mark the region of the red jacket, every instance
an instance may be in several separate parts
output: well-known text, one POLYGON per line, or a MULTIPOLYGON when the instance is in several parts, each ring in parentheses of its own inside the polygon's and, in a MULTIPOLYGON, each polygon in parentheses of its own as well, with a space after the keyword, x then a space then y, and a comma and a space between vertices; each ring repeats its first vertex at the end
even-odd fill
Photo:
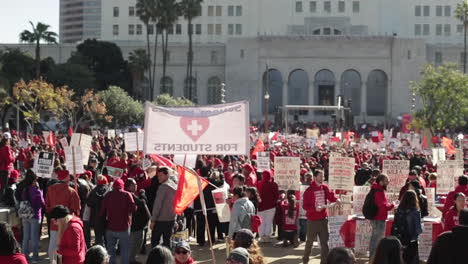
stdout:
POLYGON ((383 220, 383 221, 387 220, 388 215, 388 211, 392 210, 394 208, 394 204, 389 203, 386 196, 385 191, 382 186, 376 183, 375 183, 370 187, 376 191, 374 195, 374 201, 378 208, 378 212, 374 219, 372 220, 383 220))
POLYGON ((262 181, 258 183, 258 189, 261 200, 258 210, 263 211, 271 209, 276 207, 276 205, 279 195, 279 190, 278 185, 274 182, 272 180, 272 175, 271 171, 264 171, 262 174, 262 181))
POLYGON ((455 194, 459 193, 460 192, 464 193, 467 197, 468 195, 468 185, 460 185, 456 187, 455 190, 448 193, 445 204, 443 209, 443 213, 446 213, 455 203, 455 194))
POLYGON ((180 262, 176 259, 175 258, 175 263, 178 264, 193 264, 194 262, 194 261, 193 257, 189 257, 188 261, 183 263, 184 262, 180 262))
POLYGON ((329 188, 327 185, 323 184, 319 185, 317 182, 313 181, 303 194, 304 198, 303 209, 306 210, 306 215, 308 220, 320 220, 324 219, 328 217, 328 210, 326 209, 319 211, 315 210, 318 205, 322 206, 327 204, 327 201, 332 202, 336 202, 338 198, 329 188))
POLYGON ((12 151, 11 150, 10 146, 6 145, 0 148, 0 171, 9 171, 13 170, 13 163, 15 160, 15 158, 12 151))
MULTIPOLYGON (((62 205, 67 207, 70 211, 72 213, 78 216, 81 209, 80 200, 78 193, 66 183, 60 182, 62 183, 57 183, 52 185, 48 187, 48 191, 46 197, 46 212, 49 213, 52 209, 58 205, 62 205)), ((53 219, 51 223, 51 230, 57 231, 58 228, 53 219)))
POLYGON ((282 203, 282 217, 283 215, 282 223, 282 227, 284 231, 297 231, 298 229, 299 208, 299 204, 297 203, 295 208, 294 209, 294 213, 292 218, 288 216, 289 209, 289 205, 288 203, 284 203, 283 205, 282 203))
POLYGON ((23 254, 19 253, 14 253, 16 254, 5 256, 0 256, 0 263, 17 264, 28 264, 26 257, 23 254))
POLYGON ((64 231, 60 240, 58 248, 58 253, 63 256, 62 261, 63 264, 80 264, 84 263, 85 259, 86 251, 86 247, 84 235, 83 230, 83 224, 81 220, 77 217, 73 217, 69 222, 67 227, 64 231))
POLYGON ((444 232, 447 231, 451 231, 453 227, 457 226, 459 222, 459 213, 455 207, 453 207, 445 213, 444 218, 444 232))
POLYGON ((108 224, 107 225, 107 229, 111 231, 120 232, 127 230, 131 225, 132 218, 132 214, 137 210, 137 206, 134 201, 133 197, 130 193, 119 188, 114 187, 113 191, 106 194, 104 198, 100 214, 107 217, 108 224))

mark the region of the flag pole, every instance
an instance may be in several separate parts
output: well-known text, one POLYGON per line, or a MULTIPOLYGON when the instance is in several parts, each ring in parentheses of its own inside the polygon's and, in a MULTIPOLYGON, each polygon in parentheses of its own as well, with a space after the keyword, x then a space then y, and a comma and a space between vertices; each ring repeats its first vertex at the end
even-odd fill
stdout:
POLYGON ((211 235, 209 229, 209 225, 207 215, 206 206, 203 191, 200 175, 197 174, 197 182, 199 189, 200 196, 200 200, 206 224, 205 223, 205 228, 208 235, 208 239, 209 241, 212 258, 212 263, 215 264, 216 264, 215 254, 214 252, 211 235))

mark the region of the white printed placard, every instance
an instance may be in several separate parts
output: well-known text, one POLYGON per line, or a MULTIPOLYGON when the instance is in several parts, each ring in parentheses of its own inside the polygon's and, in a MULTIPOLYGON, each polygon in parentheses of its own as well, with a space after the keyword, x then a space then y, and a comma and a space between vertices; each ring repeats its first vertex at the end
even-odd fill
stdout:
POLYGON ((270 152, 257 152, 257 171, 261 172, 270 170, 270 152))
POLYGON ((214 105, 199 107, 182 107, 172 108, 160 107, 147 102, 145 105, 145 121, 144 154, 183 154, 232 155, 248 155, 250 150, 249 121, 249 105, 248 101, 241 101, 227 104, 214 105))
POLYGON ((212 191, 212 194, 216 209, 217 214, 218 216, 219 222, 223 223, 228 222, 230 221, 231 213, 229 205, 225 202, 228 197, 227 193, 225 189, 219 188, 221 189, 216 189, 212 191))
POLYGON ((362 209, 365 199, 366 196, 369 192, 371 188, 368 186, 354 186, 353 189, 353 208, 354 214, 358 215, 362 215, 362 209))
POLYGON ((143 132, 129 132, 131 133, 126 133, 124 134, 125 146, 125 151, 128 152, 132 152, 141 151, 143 150, 143 146, 144 134, 143 132))
POLYGON ((344 215, 339 215, 337 216, 329 216, 328 220, 329 230, 329 248, 344 247, 345 247, 344 241, 343 240, 340 234, 340 231, 343 225, 346 221, 348 216, 344 215))
POLYGON ((69 147, 68 142, 66 137, 64 137, 59 140, 62 146, 63 147, 67 147, 68 145, 69 147))
POLYGON ((300 190, 300 165, 301 161, 299 157, 275 157, 274 162, 274 167, 275 173, 274 175, 275 181, 278 185, 280 189, 285 190, 300 190))
POLYGON ((459 176, 463 175, 463 161, 459 160, 439 160, 437 167, 437 175, 438 173, 437 182, 437 194, 445 194, 451 191, 455 188, 456 182, 459 176))
POLYGON ((337 190, 341 190, 352 191, 354 185, 355 163, 355 159, 346 157, 336 156, 331 156, 329 166, 329 185, 331 189, 337 190))
POLYGON ((64 147, 66 166, 67 170, 72 174, 80 174, 84 173, 82 154, 82 151, 81 146, 67 146, 69 147, 64 147))
POLYGON ((118 168, 109 166, 106 166, 107 171, 108 175, 113 177, 116 178, 121 178, 123 175, 123 169, 118 168))
POLYGON ((74 133, 71 138, 70 142, 70 146, 80 146, 82 151, 82 159, 83 165, 87 165, 88 163, 89 158, 91 149, 92 141, 92 136, 90 136, 86 134, 78 133, 74 133))
POLYGON ((28 148, 29 144, 28 141, 24 140, 20 140, 19 143, 19 148, 28 148))
POLYGON ((372 229, 372 225, 371 225, 369 220, 356 220, 356 224, 355 243, 355 251, 356 253, 365 254, 369 251, 370 237, 371 239, 372 229))
POLYGON ((174 163, 185 167, 188 168, 194 169, 196 164, 197 159, 197 155, 185 155, 178 154, 174 155, 174 160, 173 158, 174 163))
POLYGON ((35 156, 34 165, 34 170, 37 176, 50 178, 52 174, 54 169, 54 165, 55 157, 54 153, 44 152, 39 152, 39 154, 35 156))
POLYGON ((428 205, 428 212, 430 217, 440 217, 441 215, 441 211, 436 208, 435 203, 435 188, 431 188, 427 187, 425 189, 428 205))
POLYGON ((108 129, 107 132, 107 136, 109 139, 117 137, 116 136, 116 130, 114 129, 108 129))
POLYGON ((433 223, 431 222, 427 222, 429 223, 424 223, 423 229, 423 233, 420 234, 418 240, 418 248, 420 260, 425 261, 427 261, 429 257, 431 249, 432 249, 433 235, 433 223))
POLYGON ((383 163, 383 172, 385 175, 386 173, 389 178, 389 189, 395 191, 395 190, 399 190, 402 186, 404 186, 408 177, 409 171, 409 164, 410 166, 409 160, 384 160, 383 163))

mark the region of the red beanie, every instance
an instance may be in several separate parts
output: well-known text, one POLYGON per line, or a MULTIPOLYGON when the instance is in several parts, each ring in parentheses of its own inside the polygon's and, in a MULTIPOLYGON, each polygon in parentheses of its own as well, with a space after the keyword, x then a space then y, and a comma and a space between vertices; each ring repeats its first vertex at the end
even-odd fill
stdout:
POLYGON ((113 188, 116 189, 123 189, 124 187, 124 183, 122 179, 117 179, 114 181, 113 188))
POLYGON ((98 180, 97 183, 99 185, 103 185, 108 183, 107 178, 103 176, 104 177, 99 177, 102 178, 98 180))
POLYGON ((58 171, 57 172, 57 177, 59 181, 61 181, 68 180, 69 178, 69 172, 66 170, 60 170, 58 171))
POLYGON ((14 181, 16 182, 18 180, 19 176, 19 172, 18 170, 14 170, 12 171, 11 172, 9 178, 14 181))

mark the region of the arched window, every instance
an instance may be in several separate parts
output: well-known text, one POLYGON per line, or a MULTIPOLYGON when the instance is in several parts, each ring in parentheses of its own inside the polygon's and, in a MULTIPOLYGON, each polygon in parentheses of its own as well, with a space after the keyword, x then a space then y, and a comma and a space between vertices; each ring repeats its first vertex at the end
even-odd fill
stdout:
POLYGON ((336 83, 334 75, 330 70, 324 69, 316 73, 315 78, 315 86, 317 90, 317 103, 320 105, 334 105, 335 97, 334 93, 335 83, 336 83))
POLYGON ((280 105, 281 107, 283 103, 283 81, 282 77, 281 72, 275 69, 269 69, 268 74, 264 71, 263 78, 263 91, 261 101, 262 99, 262 112, 265 113, 265 100, 264 95, 268 92, 269 97, 268 102, 268 113, 274 113, 280 105))
POLYGON ((343 100, 348 101, 346 100, 351 100, 351 106, 353 115, 360 115, 361 110, 360 105, 361 107, 361 92, 362 82, 360 74, 355 70, 347 70, 341 75, 340 88, 340 92, 343 97, 343 100))
POLYGON ((386 114, 387 102, 387 97, 388 79, 386 73, 380 70, 374 70, 370 72, 367 81, 367 114, 371 116, 382 116, 386 114))
POLYGON ((163 94, 168 94, 172 96, 173 94, 173 79, 167 76, 162 78, 161 77, 160 84, 160 93, 163 94))
POLYGON ((208 96, 207 100, 208 104, 217 104, 221 103, 221 80, 217 77, 211 77, 208 81, 208 96))
POLYGON ((197 82, 196 78, 192 77, 188 77, 190 78, 186 78, 184 82, 184 97, 190 100, 194 103, 197 103, 197 82))
POLYGON ((309 94, 309 79, 307 74, 303 69, 298 69, 291 72, 289 76, 288 83, 288 104, 297 105, 308 105, 309 101, 308 102, 309 94))

